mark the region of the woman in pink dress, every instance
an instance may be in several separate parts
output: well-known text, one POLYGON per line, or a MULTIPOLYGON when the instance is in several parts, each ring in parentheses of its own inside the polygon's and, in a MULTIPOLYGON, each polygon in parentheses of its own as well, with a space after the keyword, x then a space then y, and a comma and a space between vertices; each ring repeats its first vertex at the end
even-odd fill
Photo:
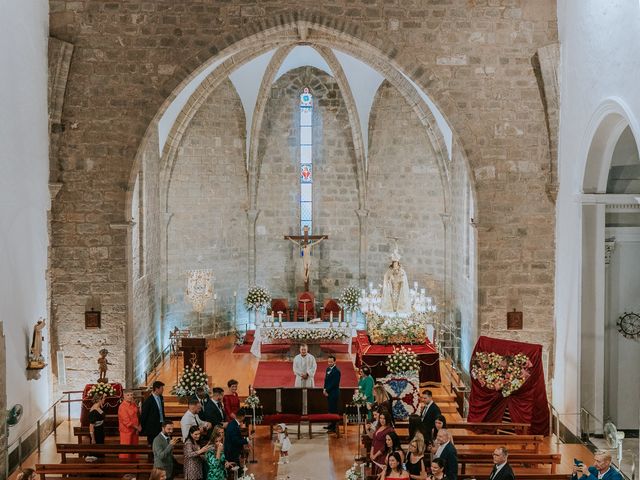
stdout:
POLYGON ((391 421, 391 416, 387 410, 381 410, 379 414, 377 427, 373 434, 370 457, 373 463, 372 470, 374 474, 379 474, 385 465, 386 445, 386 438, 388 434, 394 430, 391 421))
POLYGON ((410 477, 408 472, 402 468, 401 455, 397 452, 393 452, 388 456, 387 461, 386 468, 382 471, 381 480, 392 480, 409 479, 410 477))

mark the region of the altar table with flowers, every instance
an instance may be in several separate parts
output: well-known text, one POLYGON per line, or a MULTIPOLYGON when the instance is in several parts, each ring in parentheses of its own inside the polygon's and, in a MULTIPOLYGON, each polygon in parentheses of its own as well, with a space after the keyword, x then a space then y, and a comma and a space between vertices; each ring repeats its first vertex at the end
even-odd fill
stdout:
POLYGON ((263 324, 256 327, 254 339, 250 352, 259 359, 261 356, 261 344, 298 344, 302 343, 313 344, 323 344, 328 343, 332 344, 341 343, 347 345, 349 354, 351 354, 351 349, 352 339, 356 333, 355 328, 344 323, 339 326, 337 322, 319 322, 315 323, 303 322, 278 322, 277 320, 272 324, 263 324))
MULTIPOLYGON (((393 353, 395 345, 372 344, 367 331, 358 331, 356 337, 357 352, 356 365, 359 369, 363 364, 370 368, 374 378, 380 378, 385 377, 389 373, 385 364, 389 355, 393 353)), ((439 354, 431 342, 427 339, 424 344, 416 345, 405 345, 417 354, 421 367, 419 374, 419 382, 440 382, 441 378, 439 364, 439 354)))

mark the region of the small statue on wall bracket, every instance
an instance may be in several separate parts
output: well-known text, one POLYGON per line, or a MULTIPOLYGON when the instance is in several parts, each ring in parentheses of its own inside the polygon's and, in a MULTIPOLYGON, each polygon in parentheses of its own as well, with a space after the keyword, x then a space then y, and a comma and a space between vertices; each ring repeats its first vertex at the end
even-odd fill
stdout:
POLYGON ((44 337, 42 331, 45 327, 46 323, 44 319, 39 319, 34 327, 31 344, 27 369, 30 370, 42 370, 46 365, 42 352, 42 348, 44 337))
POLYGON ((99 374, 98 383, 109 383, 107 377, 108 365, 114 365, 108 361, 107 357, 108 353, 109 353, 107 349, 101 349, 99 352, 100 356, 97 361, 99 368, 99 374))

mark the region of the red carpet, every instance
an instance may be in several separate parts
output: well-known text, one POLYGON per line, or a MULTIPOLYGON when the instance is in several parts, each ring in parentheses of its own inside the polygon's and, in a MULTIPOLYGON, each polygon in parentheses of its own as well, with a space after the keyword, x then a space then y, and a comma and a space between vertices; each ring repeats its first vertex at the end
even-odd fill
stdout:
MULTIPOLYGON (((278 361, 260 361, 256 373, 253 386, 259 388, 294 387, 295 378, 292 369, 292 362, 278 361)), ((337 365, 341 372, 341 377, 340 388, 357 388, 357 376, 353 364, 348 361, 338 361, 337 365)), ((316 374, 314 378, 316 387, 322 387, 324 380, 327 363, 326 361, 318 361, 318 366, 316 374)))

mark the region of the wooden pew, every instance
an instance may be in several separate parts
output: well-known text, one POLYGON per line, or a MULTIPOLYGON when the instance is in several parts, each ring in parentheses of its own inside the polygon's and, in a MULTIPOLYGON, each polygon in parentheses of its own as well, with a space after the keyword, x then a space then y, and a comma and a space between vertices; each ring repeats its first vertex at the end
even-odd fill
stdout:
MULTIPOLYGON (((78 439, 78 443, 83 443, 84 438, 90 439, 90 434, 89 427, 75 426, 74 429, 74 434, 78 439)), ((113 439, 119 442, 119 432, 117 427, 111 427, 107 426, 105 429, 105 434, 106 440, 113 439)), ((181 430, 179 424, 174 424, 174 430, 172 434, 173 437, 177 436, 181 436, 181 430)), ((146 437, 141 435, 140 439, 140 443, 146 443, 146 437)))
MULTIPOLYGON (((561 454, 555 453, 532 453, 510 452, 508 458, 509 464, 516 465, 550 465, 550 472, 554 475, 557 471, 557 465, 561 464, 561 454)), ((465 474, 467 464, 472 465, 485 465, 489 466, 493 465, 493 460, 492 453, 488 452, 460 451, 458 454, 458 462, 461 466, 461 473, 465 474)))
POLYGON ((45 480, 53 475, 66 476, 81 476, 86 477, 90 476, 87 472, 88 469, 94 470, 98 474, 106 474, 112 477, 121 477, 126 474, 136 474, 138 479, 147 478, 153 467, 153 463, 107 463, 101 462, 89 463, 83 462, 58 464, 36 464, 36 474, 39 475, 41 480, 45 480))
MULTIPOLYGON (((567 480, 571 479, 571 474, 565 473, 555 473, 553 474, 541 472, 531 472, 521 469, 514 471, 515 477, 519 480, 567 480)), ((488 480, 490 475, 488 472, 483 474, 472 474, 458 475, 458 480, 488 480)))
MULTIPOLYGON (((512 434, 527 435, 531 424, 525 423, 490 422, 485 422, 447 421, 447 429, 461 429, 476 430, 480 433, 495 434, 512 434)), ((408 421, 398 421, 394 423, 396 428, 408 428, 408 421)))
MULTIPOLYGON (((532 447, 534 453, 540 453, 540 448, 544 440, 544 436, 540 435, 498 435, 476 434, 468 435, 453 435, 453 441, 456 448, 460 450, 461 446, 474 445, 506 446, 509 450, 514 451, 518 450, 525 451, 532 447)), ((401 442, 405 443, 409 442, 408 435, 402 434, 400 437, 401 442)))
MULTIPOLYGON (((152 449, 148 444, 132 445, 122 445, 114 443, 104 444, 86 444, 64 443, 56 444, 57 453, 61 455, 61 463, 72 463, 76 460, 67 459, 67 455, 78 455, 79 457, 92 456, 115 456, 121 454, 135 454, 139 455, 138 459, 146 461, 148 455, 152 453, 152 449)), ((183 446, 181 442, 174 446, 174 455, 181 455, 183 450, 183 446)), ((126 460, 121 461, 126 463, 126 460)))

